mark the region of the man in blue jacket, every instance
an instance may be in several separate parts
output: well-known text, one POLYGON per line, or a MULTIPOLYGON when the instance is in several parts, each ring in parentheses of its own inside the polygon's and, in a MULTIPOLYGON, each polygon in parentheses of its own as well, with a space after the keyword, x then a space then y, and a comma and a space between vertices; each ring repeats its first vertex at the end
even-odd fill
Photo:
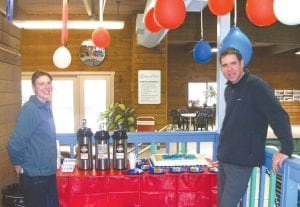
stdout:
POLYGON ((247 190, 247 186, 253 167, 260 166, 264 163, 264 159, 265 145, 268 127, 270 125, 281 144, 281 150, 273 156, 273 170, 276 173, 282 165, 284 160, 291 156, 293 149, 293 141, 289 119, 288 115, 282 107, 269 86, 264 80, 252 74, 245 68, 241 53, 236 48, 228 48, 221 53, 219 59, 223 74, 228 81, 225 91, 226 112, 220 134, 220 139, 217 154, 219 162, 218 193, 219 207, 235 207, 247 190))
POLYGON ((52 93, 52 77, 48 73, 41 71, 37 71, 32 76, 32 87, 35 94, 30 97, 29 101, 24 104, 18 116, 18 117, 15 129, 10 138, 8 145, 8 150, 10 158, 15 167, 15 170, 20 176, 21 185, 24 190, 24 199, 26 207, 59 207, 58 200, 56 179, 57 161, 56 132, 51 108, 50 107, 50 101, 52 93))

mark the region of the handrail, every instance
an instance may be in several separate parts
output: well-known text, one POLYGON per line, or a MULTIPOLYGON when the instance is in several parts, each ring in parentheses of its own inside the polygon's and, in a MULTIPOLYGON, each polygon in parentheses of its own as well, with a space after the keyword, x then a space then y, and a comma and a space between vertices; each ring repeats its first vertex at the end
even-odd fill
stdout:
MULTIPOLYGON (((246 193, 242 201, 242 206, 244 207, 248 206, 253 207, 263 207, 266 200, 268 201, 268 206, 272 207, 276 206, 276 199, 280 199, 280 207, 299 207, 298 194, 300 183, 300 156, 294 155, 290 158, 284 161, 283 166, 277 175, 272 170, 272 155, 278 151, 275 147, 266 147, 265 154, 265 163, 262 167, 254 169, 248 190, 250 193, 246 193), (281 178, 281 187, 276 186, 276 179, 281 178), (279 198, 276 198, 276 191, 281 192, 279 198), (258 200, 255 196, 258 189, 258 200), (258 172, 260 176, 256 176, 258 172), (259 182, 255 182, 258 178, 259 182), (260 184, 256 187, 256 183, 260 184), (268 190, 267 194, 264 192, 268 190), (250 194, 249 198, 246 197, 250 194), (269 180, 269 182, 265 181, 269 180)), ((169 152, 171 143, 176 143, 178 142, 183 143, 196 142, 196 152, 201 154, 200 142, 213 142, 213 160, 216 160, 216 156, 219 134, 213 131, 173 131, 171 132, 140 132, 128 133, 128 143, 131 143, 135 145, 135 152, 138 156, 138 145, 141 143, 166 143, 166 152, 169 152)), ((73 149, 76 143, 76 133, 70 133, 68 134, 57 134, 57 137, 61 144, 66 144, 70 145, 70 149, 73 149)), ((74 157, 73 150, 70 150, 71 154, 71 157, 74 157)), ((112 139, 109 140, 112 144, 112 139)))
MULTIPOLYGON (((213 145, 213 153, 212 158, 216 161, 216 151, 218 143, 218 133, 211 131, 173 131, 169 132, 131 132, 127 133, 128 138, 127 142, 135 145, 135 153, 138 157, 138 145, 141 143, 166 143, 166 153, 170 152, 170 143, 184 142, 184 143, 188 142, 192 142, 196 143, 196 152, 201 154, 200 143, 203 142, 211 142, 213 145)), ((57 138, 60 144, 65 146, 65 144, 70 146, 70 151, 71 157, 75 157, 74 156, 73 150, 76 144, 76 133, 61 133, 57 134, 57 138)), ((110 143, 112 143, 112 139, 110 139, 110 143)), ((184 152, 184 149, 181 150, 184 152)))
POLYGON ((265 162, 263 166, 259 168, 254 168, 251 178, 249 187, 243 198, 243 207, 247 206, 252 207, 262 207, 266 206, 263 202, 267 201, 269 207, 279 206, 282 207, 295 207, 299 206, 298 194, 299 190, 300 178, 300 156, 294 155, 290 158, 284 161, 283 166, 279 171, 277 175, 273 172, 272 167, 272 158, 275 153, 279 150, 273 146, 267 146, 265 152, 265 162), (276 186, 276 179, 281 178, 281 187, 276 186), (258 194, 257 204, 253 201, 257 190, 258 194), (281 192, 279 197, 276 197, 276 191, 281 192), (257 172, 259 172, 261 176, 257 176, 257 172), (260 183, 257 188, 256 183, 260 183), (267 187, 268 192, 265 191, 266 187, 267 187), (247 197, 249 195, 250 191, 249 201, 247 197), (269 182, 265 182, 268 178, 269 182), (280 201, 280 206, 278 202, 278 201, 280 201))

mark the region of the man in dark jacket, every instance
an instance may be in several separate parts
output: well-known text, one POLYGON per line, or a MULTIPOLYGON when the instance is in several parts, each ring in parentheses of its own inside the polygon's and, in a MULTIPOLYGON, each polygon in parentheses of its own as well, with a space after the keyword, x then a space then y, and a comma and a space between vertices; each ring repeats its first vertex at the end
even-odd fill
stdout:
POLYGON ((219 170, 218 189, 219 207, 235 207, 241 199, 247 188, 247 186, 253 167, 260 166, 264 163, 264 159, 265 145, 268 127, 270 125, 281 144, 281 150, 273 156, 273 170, 276 173, 282 165, 283 161, 291 155, 293 151, 293 141, 289 119, 288 115, 282 107, 269 86, 264 80, 252 74, 246 69, 244 69, 244 62, 240 53, 237 49, 229 48, 220 53, 220 62, 223 74, 228 81, 225 91, 226 112, 220 134, 220 139, 218 149, 219 170))

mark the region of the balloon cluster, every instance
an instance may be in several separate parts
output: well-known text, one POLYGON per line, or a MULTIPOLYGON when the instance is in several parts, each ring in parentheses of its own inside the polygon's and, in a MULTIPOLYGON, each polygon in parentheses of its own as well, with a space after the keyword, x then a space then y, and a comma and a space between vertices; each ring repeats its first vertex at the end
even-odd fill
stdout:
MULTIPOLYGON (((230 30, 229 32, 223 40, 220 45, 220 46, 219 50, 221 54, 225 49, 230 48, 234 48, 240 51, 242 58, 244 62, 244 65, 247 65, 250 61, 252 56, 253 50, 253 48, 250 40, 249 39, 237 26, 233 26, 230 30)), ((194 46, 193 51, 193 56, 196 61, 202 63, 208 62, 211 59, 212 55, 211 48, 208 42, 203 40, 201 40, 194 46)))
POLYGON ((144 18, 144 23, 146 28, 151 32, 159 32, 162 28, 171 29, 175 29, 179 27, 184 22, 186 15, 186 8, 183 0, 157 0, 154 7, 149 10, 148 11, 145 15, 144 18))
MULTIPOLYGON (((296 25, 300 24, 300 14, 299 10, 300 6, 300 0, 246 0, 246 13, 249 20, 254 24, 258 26, 269 26, 276 22, 277 20, 284 24, 289 25, 296 25)), ((208 0, 208 6, 210 10, 214 15, 221 16, 226 14, 230 12, 233 8, 234 4, 234 0, 208 0)))

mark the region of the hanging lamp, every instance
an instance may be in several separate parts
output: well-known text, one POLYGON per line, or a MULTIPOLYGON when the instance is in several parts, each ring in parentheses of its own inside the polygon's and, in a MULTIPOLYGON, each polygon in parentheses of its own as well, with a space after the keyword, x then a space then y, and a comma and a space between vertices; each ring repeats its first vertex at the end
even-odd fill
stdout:
POLYGON ((71 54, 69 50, 67 48, 68 32, 67 28, 68 16, 68 0, 63 0, 62 13, 62 21, 63 27, 62 25, 61 40, 61 46, 55 50, 53 57, 53 62, 56 67, 60 69, 64 69, 68 67, 71 63, 71 54))

